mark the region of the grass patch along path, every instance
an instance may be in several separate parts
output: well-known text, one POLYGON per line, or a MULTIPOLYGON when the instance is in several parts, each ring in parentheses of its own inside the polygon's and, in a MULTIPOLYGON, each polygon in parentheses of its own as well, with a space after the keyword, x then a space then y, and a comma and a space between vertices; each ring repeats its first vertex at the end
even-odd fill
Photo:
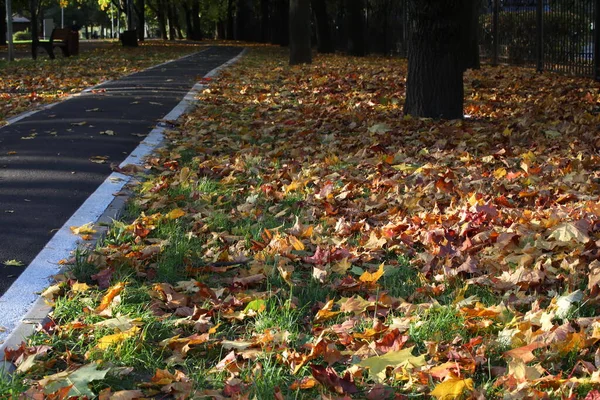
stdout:
POLYGON ((14 378, 0 381, 5 393, 48 396, 52 393, 104 398, 396 399, 409 398, 595 398, 600 381, 598 296, 599 286, 600 174, 597 137, 599 93, 597 83, 520 69, 488 68, 466 74, 468 119, 461 121, 429 121, 402 116, 406 63, 390 59, 317 56, 311 66, 289 67, 283 50, 257 47, 203 91, 197 108, 168 133, 169 146, 147 162, 154 173, 140 185, 124 220, 115 223, 102 245, 90 253, 77 256, 72 269, 43 295, 55 304, 52 320, 24 345, 7 353, 20 367, 14 378))

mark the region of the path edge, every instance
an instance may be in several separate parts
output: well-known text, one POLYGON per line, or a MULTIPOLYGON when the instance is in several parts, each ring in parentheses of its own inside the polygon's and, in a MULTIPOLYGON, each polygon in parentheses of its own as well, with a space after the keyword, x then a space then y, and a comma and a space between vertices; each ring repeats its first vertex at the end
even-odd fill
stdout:
MULTIPOLYGON (((114 171, 104 181, 54 235, 19 277, 0 298, 0 305, 6 304, 12 298, 21 299, 20 317, 11 319, 12 326, 4 326, 6 331, 0 334, 0 364, 0 374, 14 372, 15 366, 5 358, 5 349, 17 347, 35 332, 37 326, 43 323, 52 309, 39 294, 43 290, 48 286, 51 277, 61 272, 64 268, 58 264, 59 260, 66 259, 79 248, 93 246, 108 229, 105 225, 118 218, 131 195, 125 186, 134 181, 134 177, 125 175, 114 171), (89 222, 103 225, 92 241, 84 242, 70 231, 70 226, 79 226, 89 222), (39 286, 40 279, 31 279, 41 273, 45 274, 43 287, 34 287, 28 281, 32 280, 39 286), (16 287, 34 289, 31 293, 16 287)), ((184 114, 190 111, 197 101, 195 97, 211 84, 203 80, 196 83, 178 104, 167 114, 162 119, 148 135, 118 167, 122 168, 131 164, 143 167, 144 160, 164 144, 164 131, 168 129, 163 121, 175 121, 184 114)), ((243 48, 239 54, 207 73, 203 78, 214 78, 224 69, 239 61, 247 52, 247 48, 243 48)), ((149 69, 166 64, 162 63, 149 69)))

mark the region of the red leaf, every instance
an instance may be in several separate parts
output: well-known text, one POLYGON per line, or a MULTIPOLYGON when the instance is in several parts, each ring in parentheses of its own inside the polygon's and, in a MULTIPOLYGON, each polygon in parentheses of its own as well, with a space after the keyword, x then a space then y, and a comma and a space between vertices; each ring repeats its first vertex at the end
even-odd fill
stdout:
POLYGON ((339 394, 353 394, 358 392, 357 388, 351 380, 351 376, 348 372, 344 378, 339 377, 333 368, 329 367, 324 367, 313 364, 311 366, 311 372, 314 378, 329 390, 339 394))

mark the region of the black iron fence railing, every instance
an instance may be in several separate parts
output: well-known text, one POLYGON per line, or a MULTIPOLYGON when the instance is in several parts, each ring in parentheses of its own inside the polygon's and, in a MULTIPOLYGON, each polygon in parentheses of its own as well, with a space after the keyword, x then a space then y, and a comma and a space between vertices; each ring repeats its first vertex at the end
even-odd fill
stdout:
MULTIPOLYGON (((533 67, 540 71, 546 70, 581 76, 585 76, 600 80, 600 0, 475 0, 480 2, 479 31, 480 55, 482 60, 494 65, 503 63, 533 67)), ((370 0, 369 4, 387 4, 385 9, 372 6, 367 10, 372 17, 369 24, 369 34, 372 51, 406 56, 410 24, 406 9, 406 0, 370 0)))

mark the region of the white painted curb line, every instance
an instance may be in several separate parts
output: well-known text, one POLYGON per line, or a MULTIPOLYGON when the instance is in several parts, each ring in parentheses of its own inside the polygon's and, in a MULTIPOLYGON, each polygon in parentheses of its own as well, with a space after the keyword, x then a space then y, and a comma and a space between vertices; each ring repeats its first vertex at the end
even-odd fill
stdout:
MULTIPOLYGON (((36 323, 40 322, 50 310, 39 295, 48 285, 52 275, 59 273, 62 268, 58 263, 61 259, 68 259, 80 243, 80 238, 70 232, 70 227, 97 221, 114 200, 114 193, 119 192, 132 178, 114 171, 81 206, 51 239, 19 277, 0 298, 0 326, 6 330, 0 334, 0 360, 2 360, 5 348, 17 345, 32 333, 36 323)), ((162 143, 165 127, 157 126, 120 165, 120 167, 130 164, 141 166, 145 158, 149 155, 162 143)), ((199 91, 205 88, 206 84, 197 83, 173 110, 166 115, 163 120, 174 121, 191 108, 199 91)), ((223 69, 236 62, 247 52, 245 48, 239 55, 207 73, 204 77, 213 77, 223 69)))

